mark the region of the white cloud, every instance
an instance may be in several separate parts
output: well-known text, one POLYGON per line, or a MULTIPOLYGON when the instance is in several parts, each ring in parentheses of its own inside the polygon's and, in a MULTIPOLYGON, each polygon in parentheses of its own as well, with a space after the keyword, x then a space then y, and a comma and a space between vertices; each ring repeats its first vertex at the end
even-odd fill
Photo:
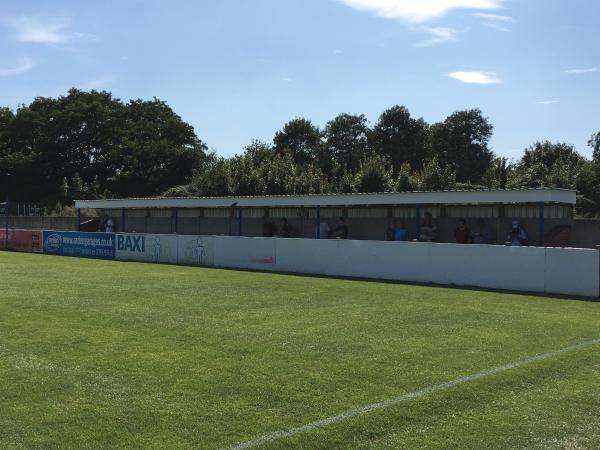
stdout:
POLYGON ((495 23, 483 22, 482 25, 500 32, 510 32, 510 29, 504 26, 497 23, 495 23))
POLYGON ((447 74, 447 76, 454 79, 464 83, 473 84, 498 84, 502 82, 498 75, 494 72, 470 71, 458 71, 447 74))
POLYGON ((456 9, 491 10, 497 9, 501 7, 504 0, 337 0, 340 2, 355 9, 372 13, 385 18, 396 19, 412 23, 422 23, 442 17, 449 12, 456 9))
POLYGON ((428 28, 423 31, 431 34, 431 38, 415 44, 415 46, 422 47, 428 47, 448 42, 452 42, 457 41, 457 30, 451 28, 441 27, 437 27, 433 28, 428 28))
POLYGON ((0 67, 0 76, 4 77, 9 76, 14 76, 22 74, 28 71, 34 67, 35 63, 31 59, 27 58, 21 58, 15 66, 6 68, 7 67, 0 67))
POLYGON ((572 74, 579 74, 594 73, 598 73, 600 72, 600 68, 594 67, 590 68, 578 69, 571 69, 566 71, 567 73, 572 74))
POLYGON ((557 104, 561 102, 558 100, 543 100, 545 101, 540 101, 536 102, 536 104, 541 105, 548 105, 557 104))
POLYGON ((507 23, 514 23, 517 21, 512 17, 504 15, 491 14, 487 13, 473 13, 473 16, 479 17, 490 21, 497 21, 507 23))
POLYGON ((294 80, 288 77, 279 77, 280 81, 287 82, 289 83, 293 81, 294 80))
POLYGON ((117 79, 116 75, 112 75, 103 75, 96 78, 91 79, 81 84, 79 87, 84 90, 96 90, 105 88, 109 86, 114 83, 117 79))
POLYGON ((71 24, 71 20, 65 17, 59 18, 47 18, 43 20, 37 17, 28 17, 23 16, 19 17, 5 18, 3 22, 15 30, 15 39, 20 42, 53 45, 58 45, 67 43, 74 40, 94 40, 97 38, 93 34, 68 31, 71 24))

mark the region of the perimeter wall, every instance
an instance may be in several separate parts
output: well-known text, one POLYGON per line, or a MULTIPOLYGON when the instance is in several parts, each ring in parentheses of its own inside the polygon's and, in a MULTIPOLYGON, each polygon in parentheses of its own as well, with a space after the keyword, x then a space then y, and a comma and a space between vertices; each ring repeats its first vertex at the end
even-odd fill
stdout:
POLYGON ((72 232, 10 230, 8 238, 0 231, 0 249, 4 248, 7 241, 9 250, 94 258, 191 265, 362 278, 476 287, 591 297, 600 297, 600 254, 599 250, 525 247, 517 248, 500 246, 342 240, 287 239, 184 235, 88 233, 72 232))

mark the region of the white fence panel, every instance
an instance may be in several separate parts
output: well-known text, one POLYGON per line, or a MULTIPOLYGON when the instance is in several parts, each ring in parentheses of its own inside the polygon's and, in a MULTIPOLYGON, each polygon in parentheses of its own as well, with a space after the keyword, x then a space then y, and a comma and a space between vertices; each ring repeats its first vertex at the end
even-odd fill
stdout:
POLYGON ((275 247, 276 239, 266 238, 224 237, 214 237, 214 265, 218 267, 224 267, 248 269, 261 270, 282 270, 277 268, 277 260, 275 247))
POLYGON ((596 297, 600 296, 600 284, 599 280, 600 268, 600 254, 597 250, 583 249, 546 248, 545 275, 545 291, 550 293, 576 295, 596 297))
POLYGON ((144 261, 311 274, 443 284, 594 297, 600 297, 600 252, 595 250, 465 245, 400 242, 260 238, 207 236, 116 234, 116 258, 122 260, 144 261))
POLYGON ((214 246, 214 242, 215 238, 211 236, 198 236, 178 235, 178 251, 179 263, 183 264, 203 266, 213 266, 215 253, 214 246))

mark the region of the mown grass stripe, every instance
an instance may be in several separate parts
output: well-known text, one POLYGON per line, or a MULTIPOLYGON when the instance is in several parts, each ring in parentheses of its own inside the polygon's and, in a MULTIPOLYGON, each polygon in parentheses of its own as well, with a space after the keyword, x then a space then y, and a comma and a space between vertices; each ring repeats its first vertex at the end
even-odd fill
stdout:
POLYGON ((340 414, 306 424, 302 426, 270 433, 249 441, 243 442, 229 448, 229 450, 243 450, 257 447, 317 429, 323 428, 357 416, 363 415, 373 411, 388 408, 403 402, 429 395, 435 392, 442 391, 458 385, 477 380, 513 369, 525 366, 588 347, 600 344, 600 339, 591 340, 550 352, 533 356, 532 357, 482 371, 453 380, 431 386, 399 396, 395 398, 374 403, 344 412, 340 414))

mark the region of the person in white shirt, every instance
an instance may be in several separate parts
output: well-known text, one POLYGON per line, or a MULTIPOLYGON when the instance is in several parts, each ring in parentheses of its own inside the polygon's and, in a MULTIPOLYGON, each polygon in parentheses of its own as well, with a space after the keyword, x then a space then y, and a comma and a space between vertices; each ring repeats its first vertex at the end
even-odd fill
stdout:
POLYGON ((322 220, 319 225, 319 238, 322 239, 329 239, 331 230, 329 224, 324 220, 322 220))
POLYGON ((518 221, 514 220, 512 223, 512 227, 510 232, 508 234, 507 238, 506 245, 513 246, 524 246, 528 245, 527 236, 525 230, 520 227, 518 221))

